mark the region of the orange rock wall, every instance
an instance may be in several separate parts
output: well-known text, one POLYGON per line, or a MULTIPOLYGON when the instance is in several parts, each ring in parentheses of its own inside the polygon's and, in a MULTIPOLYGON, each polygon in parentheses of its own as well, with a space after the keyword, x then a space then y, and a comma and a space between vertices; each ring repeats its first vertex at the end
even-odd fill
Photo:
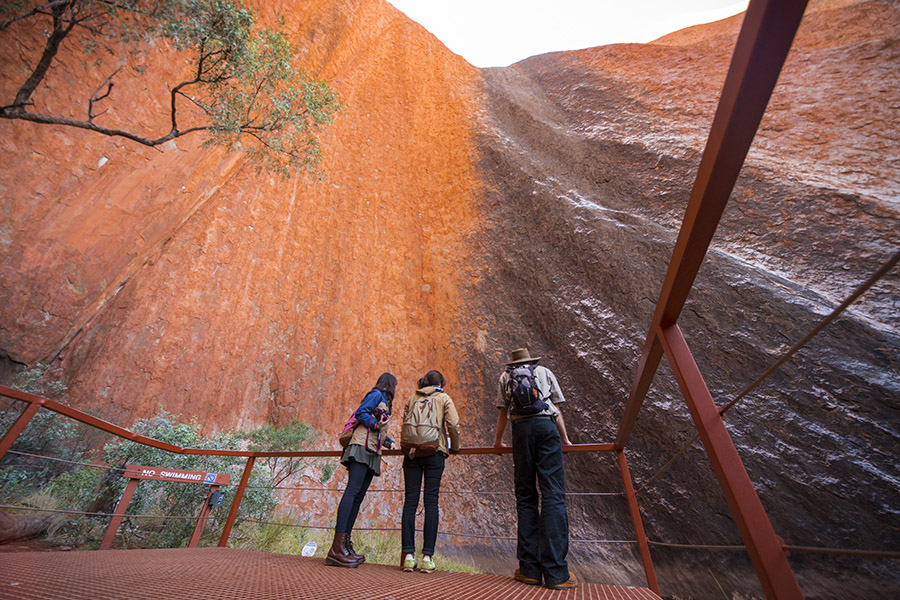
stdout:
MULTIPOLYGON (((6 158, 0 167, 8 221, 2 232, 14 252, 3 261, 2 347, 19 363, 52 363, 68 380, 68 402, 124 424, 162 409, 188 417, 196 416, 211 429, 299 419, 331 431, 383 370, 400 377, 399 396, 411 392, 415 378, 432 367, 454 373, 455 353, 445 340, 460 311, 456 264, 467 256, 462 241, 477 223, 469 128, 478 72, 385 2, 267 2, 263 13, 281 12, 305 69, 332 84, 346 105, 322 138, 324 182, 258 175, 238 154, 199 148, 196 140, 183 138, 162 152, 88 133, 7 121, 2 124, 6 158)), ((70 48, 48 82, 50 104, 65 105, 67 98, 85 98, 96 76, 82 67, 84 58, 70 48)), ((158 122, 166 73, 151 72, 143 87, 114 97, 131 122, 158 122)), ((23 64, 14 54, 22 51, 6 37, 3 59, 23 64)), ((19 81, 7 78, 3 90, 6 95, 19 81)))

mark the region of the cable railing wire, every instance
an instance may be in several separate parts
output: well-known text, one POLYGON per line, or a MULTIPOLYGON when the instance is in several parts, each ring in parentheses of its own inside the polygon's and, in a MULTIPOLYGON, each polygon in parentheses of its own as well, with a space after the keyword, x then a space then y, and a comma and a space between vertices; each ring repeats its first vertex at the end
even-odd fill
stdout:
MULTIPOLYGON (((793 552, 856 556, 870 558, 900 559, 900 552, 786 545, 784 549, 793 552)), ((114 517, 114 513, 80 511, 69 509, 53 509, 18 505, 0 504, 0 509, 5 509, 96 517, 114 517)), ((648 540, 649 545, 681 549, 735 551, 745 551, 746 547, 742 545, 682 544, 648 540)), ((245 517, 241 521, 255 524, 321 530, 332 530, 334 525, 297 524, 262 520, 245 517)), ((67 460, 10 450, 8 453, 81 466, 86 466, 103 470, 112 470, 118 467, 67 460)), ((516 536, 507 536, 441 531, 439 535, 454 537, 511 541, 517 540, 516 536)), ((125 514, 126 518, 166 520, 197 520, 198 515, 125 514)), ((304 486, 247 486, 254 489, 273 489, 344 492, 343 488, 320 488, 304 486)), ((637 544, 636 540, 578 539, 573 537, 569 543, 582 544, 637 544)), ((476 495, 480 494, 499 495, 514 495, 512 491, 481 492, 468 490, 441 490, 442 494, 476 495)), ((624 496, 619 492, 568 492, 567 496, 624 496)), ((397 532, 401 528, 374 527, 356 527, 359 531, 397 532)), ((376 489, 367 490, 371 492, 395 493, 405 491, 401 489, 376 489)), ((225 521, 225 517, 210 515, 204 521, 225 521)))
MULTIPOLYGON (((41 459, 49 461, 95 468, 102 470, 114 470, 118 468, 113 466, 79 461, 73 461, 24 452, 9 450, 6 454, 11 454, 41 459)), ((30 467, 34 465, 15 465, 16 468, 30 467)))
MULTIPOLYGON (((744 398, 817 335, 891 270, 900 260, 900 251, 896 251, 887 261, 836 308, 827 316, 823 319, 798 342, 787 351, 758 377, 733 399, 726 404, 719 408, 719 414, 724 417, 725 413, 744 398)), ((659 469, 639 487, 634 492, 639 493, 664 472, 700 438, 700 433, 696 434, 659 469)))
MULTIPOLYGON (((80 461, 73 461, 31 453, 9 450, 6 454, 11 454, 41 459, 49 461, 89 467, 107 471, 121 469, 121 467, 109 465, 105 465, 80 461)), ((344 492, 344 488, 321 488, 305 486, 270 486, 248 485, 246 489, 265 489, 274 490, 344 492)), ((469 495, 514 495, 514 491, 507 490, 499 491, 485 491, 441 489, 440 494, 469 495)), ((625 492, 566 492, 566 496, 600 497, 625 496, 625 492)), ((404 489, 376 489, 370 488, 367 492, 376 492, 393 493, 404 492, 404 489)), ((42 468, 35 465, 10 465, 10 467, 21 468, 42 468)))
MULTIPOLYGON (((813 553, 833 555, 845 555, 876 558, 900 559, 900 552, 873 550, 847 549, 824 547, 798 546, 784 544, 784 549, 792 552, 813 553)), ((649 545, 679 549, 730 551, 747 551, 744 545, 687 544, 648 540, 649 545)), ((92 512, 61 509, 56 509, 0 504, 0 508, 40 512, 88 516, 109 517, 116 516, 112 513, 92 512)), ((288 523, 247 518, 243 518, 242 521, 255 524, 318 530, 332 530, 334 525, 317 525, 288 523)), ((516 536, 506 536, 443 531, 439 531, 439 535, 457 537, 516 541, 516 536)), ((571 538, 569 543, 596 544, 636 544, 637 540, 586 539, 571 538)), ((197 516, 127 514, 126 517, 165 520, 197 520, 197 516)), ((401 528, 375 527, 355 527, 356 531, 398 532, 401 528)), ((212 515, 205 518, 206 521, 221 521, 226 518, 212 515)))

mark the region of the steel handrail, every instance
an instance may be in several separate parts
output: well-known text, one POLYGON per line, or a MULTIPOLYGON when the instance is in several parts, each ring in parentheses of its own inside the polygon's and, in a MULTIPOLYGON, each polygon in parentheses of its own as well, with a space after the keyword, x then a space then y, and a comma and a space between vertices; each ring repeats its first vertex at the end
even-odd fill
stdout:
MULTIPOLYGON (((1 460, 40 408, 45 408, 74 420, 134 442, 182 455, 233 456, 247 458, 246 463, 232 502, 219 543, 220 548, 226 546, 254 465, 257 458, 308 457, 338 457, 343 454, 340 450, 282 451, 223 450, 190 448, 184 448, 134 433, 126 429, 63 404, 37 395, 0 385, 0 395, 24 402, 28 404, 0 441, 0 458, 1 460)), ((616 452, 626 491, 622 494, 627 499, 649 585, 655 592, 659 589, 649 554, 649 550, 623 450, 617 449, 615 443, 566 444, 562 449, 564 453, 583 452, 616 452)), ((458 453, 463 455, 510 454, 513 448, 506 446, 461 448, 458 453)), ((401 456, 402 450, 383 450, 386 456, 401 456)))
MULTIPOLYGON (((129 440, 177 454, 188 455, 252 457, 257 458, 318 457, 341 457, 342 450, 271 451, 223 450, 182 447, 141 435, 58 402, 10 387, 0 385, 0 395, 37 405, 75 420, 129 440)), ((563 452, 582 452, 615 451, 615 443, 591 443, 563 446, 563 452)), ((489 447, 462 447, 458 454, 508 454, 513 450, 509 447, 489 447)), ((385 456, 401 456, 403 451, 399 450, 383 450, 385 456)), ((0 445, 0 459, 8 449, 0 445)))

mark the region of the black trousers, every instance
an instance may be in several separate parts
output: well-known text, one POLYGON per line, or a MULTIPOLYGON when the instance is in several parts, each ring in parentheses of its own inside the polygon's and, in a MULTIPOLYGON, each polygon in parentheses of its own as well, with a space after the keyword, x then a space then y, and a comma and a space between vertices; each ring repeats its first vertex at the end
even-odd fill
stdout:
POLYGON ((348 472, 348 482, 338 508, 335 529, 336 533, 351 533, 359 512, 360 506, 365 496, 374 475, 374 471, 364 464, 351 460, 347 466, 348 472))
POLYGON ((514 476, 518 522, 517 531, 517 554, 520 572, 527 577, 544 580, 545 584, 555 585, 567 581, 569 577, 567 560, 568 548, 568 519, 565 493, 566 491, 561 440, 554 421, 550 417, 539 416, 512 421, 514 476))
POLYGON ((405 489, 405 499, 401 523, 401 540, 403 553, 415 553, 415 517, 419 502, 419 494, 424 482, 424 492, 423 496, 425 515, 422 554, 430 556, 434 554, 438 530, 439 512, 439 490, 446 457, 438 451, 435 455, 424 457, 418 457, 411 459, 404 457, 403 466, 405 489))

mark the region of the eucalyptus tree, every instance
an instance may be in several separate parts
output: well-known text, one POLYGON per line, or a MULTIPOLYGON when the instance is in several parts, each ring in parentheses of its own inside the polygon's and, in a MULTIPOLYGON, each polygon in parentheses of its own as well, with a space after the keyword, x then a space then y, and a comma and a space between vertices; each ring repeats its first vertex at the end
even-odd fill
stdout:
MULTIPOLYGON (((0 117, 46 125, 78 128, 109 136, 122 137, 153 148, 189 134, 205 134, 206 142, 232 148, 239 145, 255 159, 257 166, 287 175, 300 171, 316 174, 321 149, 317 136, 322 126, 331 122, 341 103, 327 82, 315 80, 292 64, 292 50, 285 33, 258 25, 256 13, 237 0, 4 0, 0 5, 0 44, 15 43, 27 64, 28 75, 10 98, 0 100, 0 117), (139 75, 142 70, 127 59, 130 54, 144 50, 152 40, 165 40, 166 57, 189 58, 176 81, 167 82, 168 129, 150 137, 133 128, 121 129, 104 119, 105 108, 117 99, 116 79, 127 68, 139 75), (82 118, 38 112, 34 105, 49 70, 60 67, 60 54, 64 44, 72 44, 71 52, 94 65, 89 71, 97 76, 82 99, 73 99, 68 113, 82 112, 82 118), (42 44, 26 43, 30 27, 39 27, 38 19, 46 26, 42 44)), ((8 59, 1 68, 8 82, 23 69, 8 59)))

